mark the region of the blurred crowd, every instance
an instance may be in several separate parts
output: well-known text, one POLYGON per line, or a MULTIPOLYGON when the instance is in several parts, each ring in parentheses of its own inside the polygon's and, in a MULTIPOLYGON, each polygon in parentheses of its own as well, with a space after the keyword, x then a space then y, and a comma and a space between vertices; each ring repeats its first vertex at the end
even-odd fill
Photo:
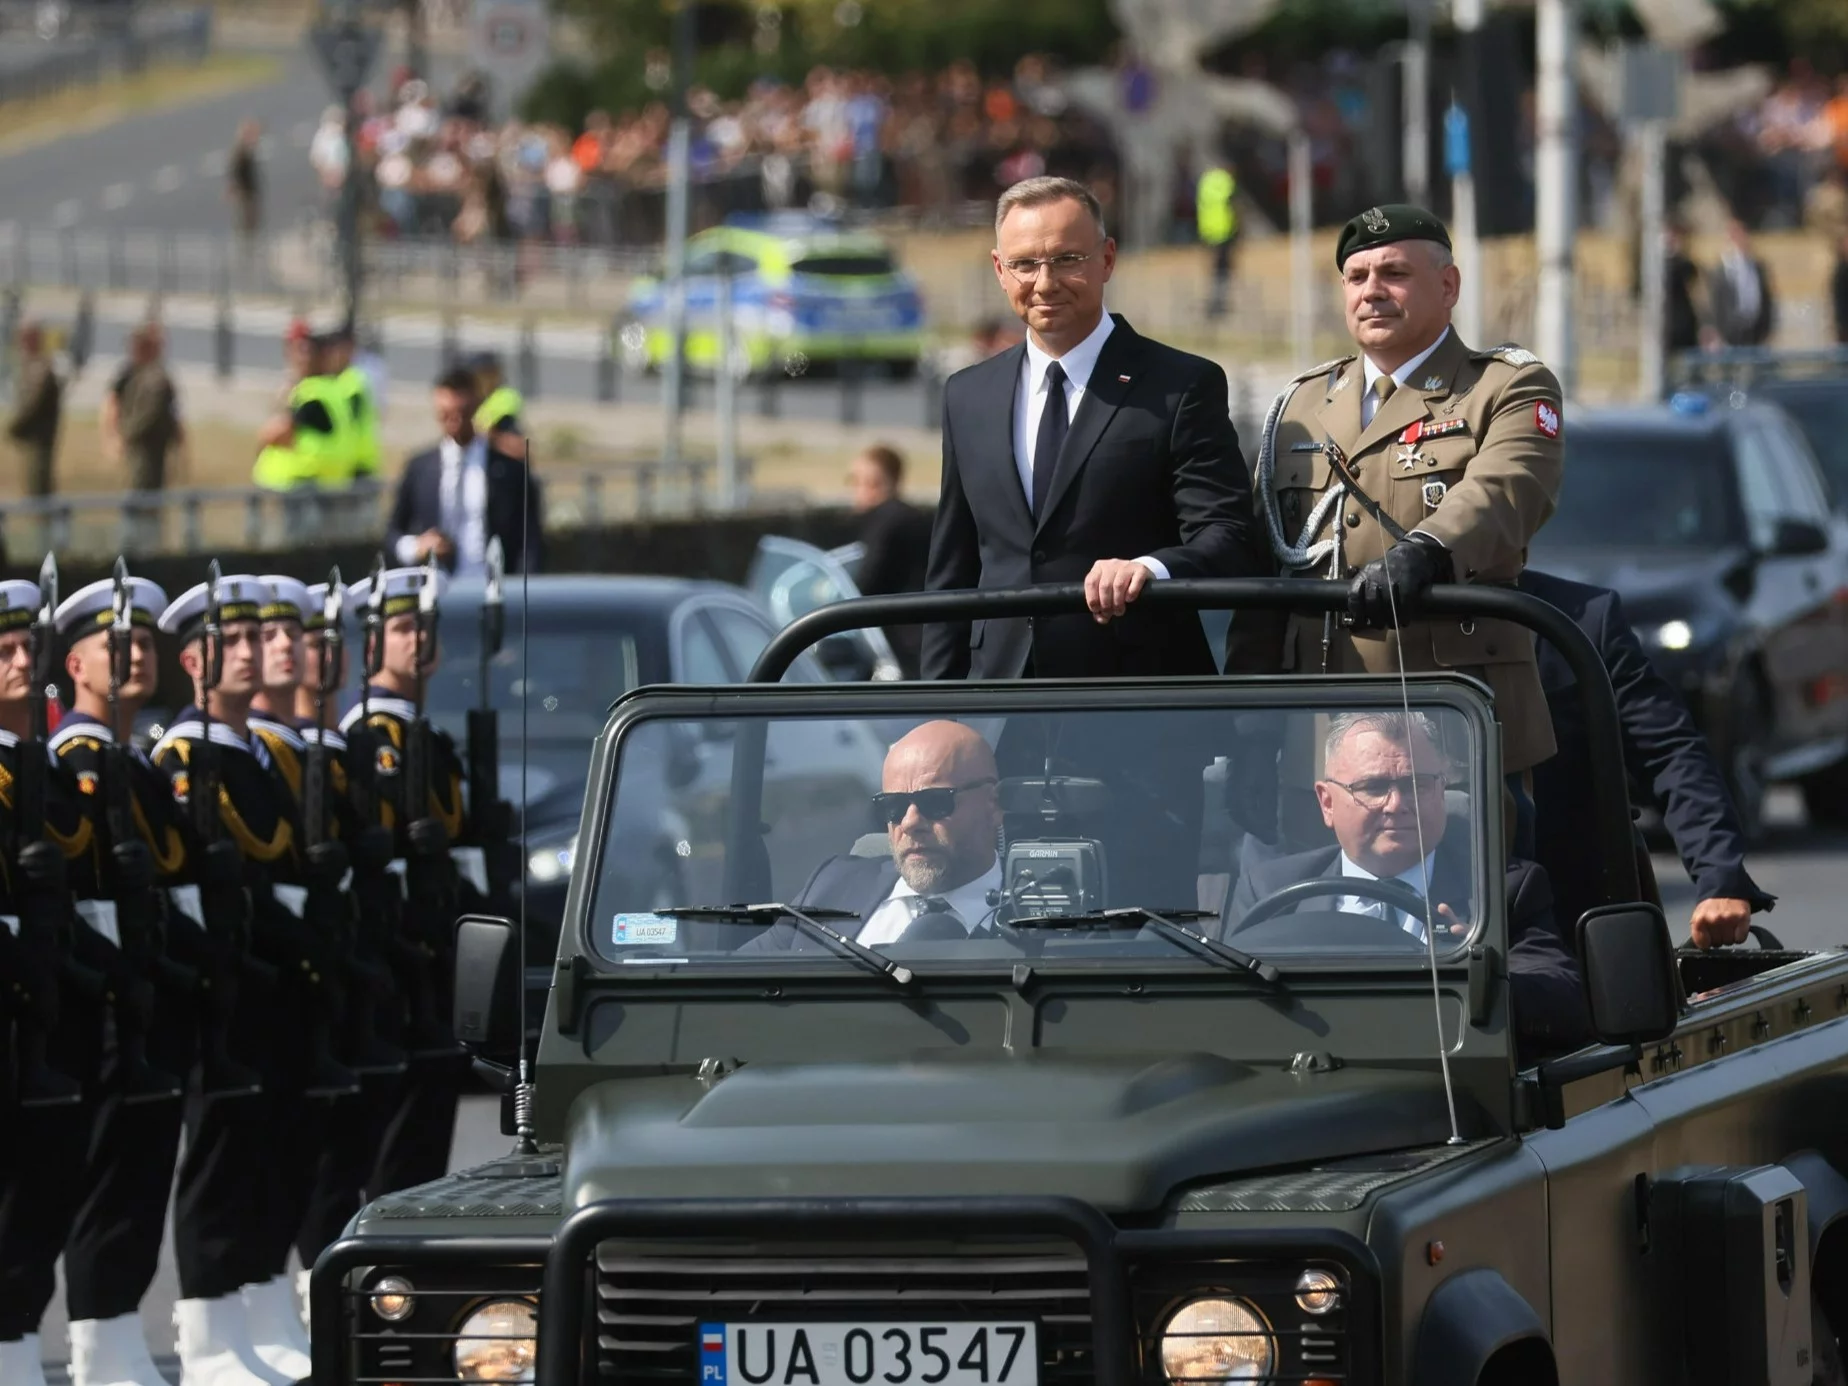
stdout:
MULTIPOLYGON (((967 203, 990 201, 1009 183, 1044 172, 1084 178, 1109 200, 1117 183, 1113 145, 1105 129, 1067 104, 1045 58, 1027 54, 1008 80, 983 80, 971 63, 898 77, 815 68, 799 86, 759 79, 741 100, 725 101, 704 87, 688 93, 693 123, 692 164, 699 195, 719 212, 814 206, 912 209, 924 220, 948 221, 967 203)), ((423 81, 400 74, 387 101, 362 92, 352 112, 368 204, 385 234, 476 242, 635 243, 658 235, 670 119, 664 101, 619 115, 592 110, 581 128, 488 119, 486 86, 470 76, 445 96, 423 81)), ((346 112, 332 106, 325 113, 309 153, 331 202, 347 178, 346 112)))
POLYGON ((1848 184, 1848 71, 1830 77, 1819 74, 1808 61, 1794 60, 1765 99, 1714 133, 1708 144, 1718 176, 1731 202, 1762 230, 1792 228, 1817 220, 1817 201, 1848 184))

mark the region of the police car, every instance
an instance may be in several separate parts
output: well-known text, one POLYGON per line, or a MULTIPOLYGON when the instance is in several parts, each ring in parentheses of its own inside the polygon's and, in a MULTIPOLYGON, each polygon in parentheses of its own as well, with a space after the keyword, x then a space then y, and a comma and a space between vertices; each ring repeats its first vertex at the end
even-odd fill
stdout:
MULTIPOLYGON (((889 247, 877 236, 846 231, 811 216, 737 217, 688 241, 686 279, 688 323, 687 362, 694 371, 715 372, 720 353, 718 309, 722 277, 730 277, 733 331, 732 370, 739 376, 779 372, 794 376, 849 361, 865 362, 902 378, 915 373, 924 347, 922 300, 915 281, 897 265, 889 247)), ((630 369, 659 369, 672 350, 667 280, 655 276, 638 282, 631 293, 628 322, 620 330, 620 346, 630 369)))

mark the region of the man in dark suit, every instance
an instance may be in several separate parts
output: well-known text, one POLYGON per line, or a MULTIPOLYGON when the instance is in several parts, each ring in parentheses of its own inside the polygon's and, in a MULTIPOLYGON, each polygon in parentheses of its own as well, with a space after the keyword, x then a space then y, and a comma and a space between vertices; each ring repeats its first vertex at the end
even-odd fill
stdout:
MULTIPOLYGON (((889 853, 879 856, 840 855, 823 861, 792 903, 802 906, 849 910, 860 916, 862 923, 832 926, 869 947, 925 938, 962 938, 987 924, 995 914, 987 896, 1001 887, 1001 869, 995 853, 1002 820, 997 791, 998 773, 993 752, 979 733, 960 722, 937 721, 922 724, 895 743, 887 754, 874 807, 886 825, 889 853)), ((786 919, 739 948, 740 952, 825 950, 823 946, 786 919)))
POLYGON ((1116 259, 1096 198, 1081 183, 1037 177, 1009 188, 998 204, 994 273, 1029 333, 1025 342, 953 375, 945 385, 942 483, 925 585, 934 590, 1084 581, 1090 614, 941 624, 925 628, 922 665, 925 678, 1212 674, 1217 667, 1193 612, 1130 608, 1149 581, 1170 577, 1227 577, 1268 571, 1268 554, 1256 525, 1247 472, 1229 416, 1226 378, 1220 367, 1138 335, 1122 317, 1104 313, 1104 292, 1116 259))
MULTIPOLYGON (((1653 667, 1630 626, 1616 592, 1530 570, 1519 578, 1519 589, 1552 604, 1574 621, 1598 649, 1610 677, 1621 721, 1625 767, 1631 782, 1661 805, 1664 823, 1700 896, 1690 921, 1691 939, 1702 948, 1744 942, 1754 911, 1771 909, 1776 899, 1758 887, 1744 867, 1745 841, 1720 772, 1684 701, 1653 667)), ((1546 866, 1563 919, 1575 920, 1600 899, 1597 864, 1587 849, 1583 826, 1593 820, 1589 749, 1575 677, 1563 657, 1548 643, 1538 643, 1539 668, 1558 747, 1555 757, 1535 768, 1536 858, 1546 866)))
POLYGON ((1775 315, 1773 290, 1764 263, 1752 253, 1749 234, 1741 222, 1734 218, 1726 224, 1727 245, 1715 270, 1708 277, 1712 323, 1722 341, 1729 346, 1759 346, 1770 338, 1775 315))
POLYGON ((436 447, 411 457, 399 482, 386 534, 389 555, 401 566, 421 564, 433 553, 443 570, 458 577, 484 573, 487 545, 494 536, 501 539, 507 572, 538 571, 542 557, 542 495, 525 462, 495 450, 475 426, 476 386, 472 373, 460 368, 445 373, 434 386, 433 401, 442 439, 436 447))
MULTIPOLYGON (((1429 925, 1440 935, 1466 933, 1472 914, 1470 841, 1446 833, 1445 790, 1450 767, 1423 715, 1373 711, 1334 717, 1326 739, 1324 777, 1314 785, 1324 821, 1337 839, 1332 845, 1271 859, 1247 859, 1225 913, 1224 935, 1235 944, 1244 918, 1258 901, 1292 883, 1320 878, 1400 880, 1426 899, 1430 908, 1421 916, 1365 894, 1326 896, 1320 907, 1378 918, 1423 942, 1429 925)), ((1507 868, 1510 982, 1517 1028, 1522 1044, 1551 1051, 1574 1047, 1590 1038, 1588 1013, 1572 945, 1560 930, 1546 873, 1532 862, 1514 861, 1507 868)))
MULTIPOLYGON (((871 444, 849 463, 848 482, 852 504, 859 517, 859 541, 865 549, 855 579, 861 593, 870 596, 920 591, 924 586, 931 531, 930 517, 900 498, 904 467, 903 457, 889 445, 871 444)), ((919 677, 922 628, 913 625, 886 628, 886 634, 906 679, 919 677)))

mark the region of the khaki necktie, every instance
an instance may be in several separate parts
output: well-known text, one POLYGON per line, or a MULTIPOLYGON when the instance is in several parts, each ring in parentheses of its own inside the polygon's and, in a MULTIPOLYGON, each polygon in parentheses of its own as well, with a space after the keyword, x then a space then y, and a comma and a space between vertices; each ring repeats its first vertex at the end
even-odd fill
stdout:
POLYGON ((1370 389, 1374 403, 1369 413, 1368 424, 1375 417, 1397 388, 1396 382, 1390 374, 1377 377, 1370 389))

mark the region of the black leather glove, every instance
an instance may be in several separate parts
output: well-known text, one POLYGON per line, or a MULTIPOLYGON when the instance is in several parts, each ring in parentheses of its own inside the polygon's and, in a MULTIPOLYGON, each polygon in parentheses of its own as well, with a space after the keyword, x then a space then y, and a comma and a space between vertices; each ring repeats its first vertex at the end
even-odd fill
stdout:
POLYGON ((38 891, 56 891, 63 888, 66 878, 64 857, 58 847, 49 841, 40 840, 24 844, 19 851, 19 866, 22 878, 29 888, 38 891))
POLYGON ((155 866, 152 852, 144 842, 137 838, 113 844, 110 851, 113 882, 119 891, 130 892, 147 890, 153 886, 155 878, 155 866))
POLYGON ((244 865, 242 856, 233 842, 219 840, 207 845, 200 858, 199 876, 201 885, 217 887, 243 885, 244 865))
POLYGON ((444 824, 436 818, 422 818, 412 822, 406 832, 411 852, 422 857, 433 857, 445 855, 449 847, 449 837, 444 824))
POLYGON ((309 873, 316 883, 337 885, 349 867, 349 855, 344 844, 337 841, 323 841, 308 848, 306 854, 309 873))
POLYGON ((1453 558, 1437 539, 1416 531, 1361 569, 1354 577, 1348 595, 1349 616, 1356 627, 1383 629, 1398 625, 1403 626, 1419 618, 1425 595, 1434 584, 1453 580, 1453 558))

